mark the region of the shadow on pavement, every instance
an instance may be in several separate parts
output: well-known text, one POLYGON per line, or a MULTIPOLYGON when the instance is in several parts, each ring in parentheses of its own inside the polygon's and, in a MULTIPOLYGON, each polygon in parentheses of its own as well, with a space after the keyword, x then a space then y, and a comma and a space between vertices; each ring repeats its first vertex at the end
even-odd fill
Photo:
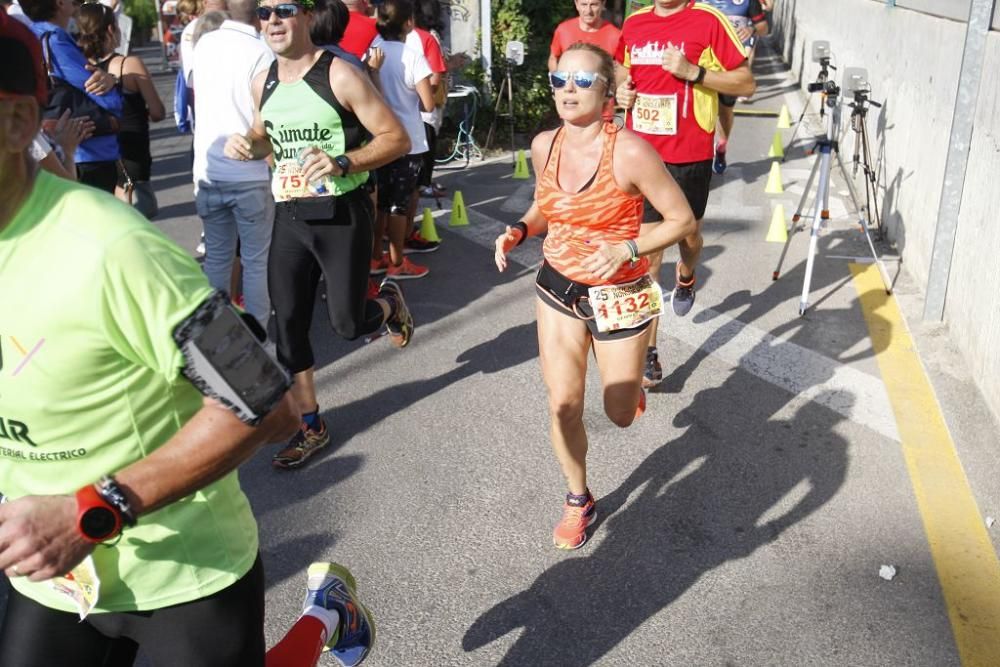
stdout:
MULTIPOLYGON (((420 341, 421 328, 462 310, 485 296, 494 288, 520 278, 530 268, 518 262, 516 256, 512 256, 507 271, 499 273, 493 263, 493 256, 490 250, 458 234, 451 234, 439 226, 443 241, 440 249, 432 254, 409 256, 415 261, 428 266, 431 270, 426 278, 399 282, 415 321, 414 341, 420 341)), ((310 333, 316 369, 321 369, 348 355, 363 344, 362 340, 347 341, 339 337, 331 326, 325 300, 317 298, 310 333)), ((384 345, 390 353, 388 339, 372 341, 372 345, 384 345)), ((518 293, 515 299, 527 298, 526 293, 518 293)), ((325 285, 321 283, 319 290, 323 292, 325 285)))
MULTIPOLYGON (((534 359, 538 355, 536 325, 533 321, 506 330, 493 339, 475 346, 461 353, 455 360, 459 364, 449 372, 426 379, 388 387, 372 395, 348 404, 338 406, 322 413, 327 423, 336 424, 335 437, 338 442, 345 442, 385 419, 452 385, 478 373, 491 374, 500 372, 534 359)), ((320 382, 317 387, 321 392, 324 382, 320 382)))
MULTIPOLYGON (((583 556, 562 561, 541 574, 531 587, 484 612, 466 632, 462 645, 466 652, 474 651, 517 629, 523 630, 499 665, 582 666, 595 663, 652 616, 666 609, 705 574, 729 561, 745 558, 824 505, 844 483, 849 462, 847 441, 834 431, 844 417, 820 404, 831 398, 826 391, 799 409, 791 419, 775 418, 795 396, 739 368, 721 386, 697 392, 690 405, 675 416, 674 426, 687 428, 683 435, 659 448, 641 464, 618 489, 597 502, 602 519, 595 528, 597 545, 584 545, 583 556), (599 632, 582 633, 569 617, 598 619, 599 632), (793 503, 793 489, 808 489, 793 503)), ((744 309, 733 316, 746 324, 794 296, 804 267, 802 263, 755 298, 747 291, 737 292, 715 308, 720 311, 744 309)), ((758 344, 778 348, 794 345, 815 349, 800 317, 779 326, 758 344)), ((833 349, 826 345, 823 353, 845 364, 878 352, 869 348, 844 357, 867 333, 860 327, 846 328, 833 349)), ((701 348, 665 380, 668 391, 680 391, 707 355, 701 348)), ((715 331, 703 348, 715 349, 738 333, 738 327, 724 326, 715 331)), ((821 292, 838 281, 831 272, 817 272, 813 293, 821 292)), ((850 408, 857 400, 850 394, 834 396, 837 403, 850 408)), ((848 318, 842 310, 823 313, 822 318, 848 318)), ((817 386, 830 378, 816 377, 817 386)))
POLYGON ((720 387, 699 392, 691 405, 676 416, 675 424, 688 426, 686 433, 651 454, 618 489, 598 501, 598 510, 605 518, 598 526, 600 544, 583 546, 583 556, 565 560, 543 572, 529 588, 484 612, 467 631, 462 642, 464 651, 474 651, 517 629, 524 629, 499 664, 507 666, 536 665, 578 667, 594 664, 647 620, 667 608, 704 575, 729 561, 745 558, 824 505, 842 485, 848 468, 847 441, 833 431, 842 416, 813 402, 803 406, 791 420, 772 419, 792 396, 738 370, 720 387), (803 483, 809 490, 790 507, 778 503, 803 483), (583 633, 568 617, 597 620, 589 626, 597 631, 583 633), (739 400, 742 395, 759 397, 752 407, 739 400))

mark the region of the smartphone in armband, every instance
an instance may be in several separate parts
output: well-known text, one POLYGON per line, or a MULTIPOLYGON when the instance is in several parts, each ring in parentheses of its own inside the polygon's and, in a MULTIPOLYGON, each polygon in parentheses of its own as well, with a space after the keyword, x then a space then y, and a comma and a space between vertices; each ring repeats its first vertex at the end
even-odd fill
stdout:
POLYGON ((217 291, 174 329, 173 337, 184 357, 183 375, 205 395, 220 402, 229 409, 243 422, 252 426, 259 424, 278 404, 292 384, 292 375, 264 349, 261 339, 255 334, 232 304, 225 292, 217 291))

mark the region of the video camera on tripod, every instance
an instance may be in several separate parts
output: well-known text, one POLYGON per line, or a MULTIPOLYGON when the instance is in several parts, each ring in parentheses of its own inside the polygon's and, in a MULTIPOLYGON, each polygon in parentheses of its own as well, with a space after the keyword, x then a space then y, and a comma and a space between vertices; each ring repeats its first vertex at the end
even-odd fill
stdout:
POLYGON ((842 87, 846 95, 852 95, 854 101, 850 104, 851 108, 855 109, 855 113, 866 111, 866 105, 870 105, 881 108, 882 105, 870 99, 871 87, 868 78, 868 73, 865 68, 857 67, 849 67, 845 69, 843 80, 842 87))
POLYGON ((808 84, 807 89, 809 93, 821 92, 830 95, 834 95, 839 94, 839 90, 834 81, 830 80, 829 71, 838 69, 830 63, 832 56, 829 41, 818 40, 813 43, 812 54, 812 60, 820 65, 820 72, 818 73, 816 81, 808 84))
POLYGON ((525 57, 525 46, 523 42, 512 40, 505 44, 504 59, 504 66, 505 74, 504 79, 498 91, 494 111, 494 116, 484 146, 490 148, 498 118, 504 117, 508 119, 511 145, 512 165, 516 165, 515 136, 515 113, 513 99, 513 68, 524 65, 525 57), (501 114, 501 105, 506 100, 507 111, 501 114))
MULTIPOLYGON (((868 103, 877 104, 869 100, 870 88, 866 69, 860 68, 845 68, 842 91, 853 96, 852 128, 855 132, 855 171, 862 158, 865 170, 866 196, 864 207, 860 203, 853 180, 848 174, 840 155, 841 87, 829 78, 829 69, 837 69, 830 64, 831 57, 829 42, 818 41, 813 44, 812 59, 820 64, 821 70, 815 82, 808 85, 809 93, 821 92, 825 101, 820 107, 821 115, 828 106, 831 112, 826 115, 826 132, 816 143, 815 160, 793 219, 793 231, 805 209, 814 181, 817 185, 811 213, 810 238, 798 315, 803 315, 808 308, 813 269, 817 251, 820 228, 830 217, 829 199, 831 188, 831 171, 835 161, 843 174, 852 202, 859 215, 858 223, 864 234, 873 259, 878 267, 887 294, 892 292, 892 284, 875 248, 868 227, 873 223, 882 230, 877 205, 873 206, 872 200, 876 191, 877 181, 872 165, 865 120, 868 103)), ((773 281, 779 278, 790 240, 790 235, 772 276, 773 281)), ((797 130, 808 107, 808 102, 804 107, 797 130)))
POLYGON ((842 86, 845 94, 854 97, 849 106, 852 110, 850 122, 855 135, 852 161, 853 165, 852 176, 856 176, 860 166, 864 172, 865 192, 865 205, 863 209, 870 221, 874 222, 876 229, 876 238, 881 240, 883 234, 882 223, 877 197, 879 165, 873 163, 866 121, 869 105, 879 108, 883 105, 870 99, 871 87, 866 69, 858 67, 850 67, 845 69, 842 86))

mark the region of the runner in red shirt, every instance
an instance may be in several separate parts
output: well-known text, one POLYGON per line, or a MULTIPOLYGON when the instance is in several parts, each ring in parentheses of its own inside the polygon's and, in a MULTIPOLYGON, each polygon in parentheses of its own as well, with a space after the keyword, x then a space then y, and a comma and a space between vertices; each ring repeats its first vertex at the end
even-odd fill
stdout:
POLYGON ((367 0, 343 0, 349 11, 349 20, 342 39, 339 44, 341 48, 363 60, 368 49, 377 35, 376 22, 374 18, 370 16, 370 10, 367 0))
MULTIPOLYGON (((615 56, 618 103, 628 109, 627 126, 652 144, 683 191, 698 221, 699 231, 707 204, 714 153, 714 137, 718 114, 718 93, 746 97, 753 94, 755 85, 742 44, 726 17, 713 8, 686 0, 655 0, 653 5, 632 14, 625 20, 615 56)), ((675 315, 687 315, 694 302, 694 269, 682 259, 676 266, 676 281, 671 300, 675 315)), ((654 319, 647 355, 643 386, 653 387, 663 379, 656 346, 656 323, 654 319)), ((654 279, 659 279, 662 254, 650 255, 650 272, 654 279)), ((658 222, 662 217, 647 201, 643 223, 658 222)), ((687 241, 700 252, 700 234, 687 241)), ((656 227, 644 224, 642 234, 656 227)))
POLYGON ((559 57, 572 43, 581 42, 593 44, 613 56, 617 47, 621 31, 613 24, 602 19, 605 6, 604 0, 575 0, 575 6, 579 16, 564 21, 557 26, 552 39, 548 64, 549 71, 554 71, 559 57))

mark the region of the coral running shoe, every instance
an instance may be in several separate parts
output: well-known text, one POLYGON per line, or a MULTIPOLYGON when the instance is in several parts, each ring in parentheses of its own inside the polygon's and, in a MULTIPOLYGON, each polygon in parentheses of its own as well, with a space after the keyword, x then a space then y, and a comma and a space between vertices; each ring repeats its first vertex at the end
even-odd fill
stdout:
POLYGON ((635 415, 635 419, 640 418, 644 413, 646 409, 647 402, 646 391, 640 388, 640 396, 635 415))
POLYGON ((370 275, 381 275, 386 273, 389 267, 389 259, 384 255, 380 260, 372 259, 370 261, 370 275))
POLYGON ((308 567, 308 588, 303 607, 316 606, 338 612, 339 620, 337 629, 327 641, 326 649, 342 666, 353 667, 364 661, 375 643, 376 631, 373 615, 360 601, 357 595, 355 579, 347 568, 338 564, 317 562, 308 567))
POLYGON ((596 504, 594 499, 588 490, 586 503, 581 506, 571 504, 574 500, 569 493, 563 508, 563 516, 553 531, 553 540, 556 548, 571 550, 581 547, 587 540, 586 529, 597 519, 596 504))
POLYGON ((388 277, 394 280, 402 280, 417 279, 425 277, 429 272, 429 268, 414 263, 404 256, 402 263, 398 266, 389 266, 387 272, 388 277))
POLYGON ((273 457, 272 462, 273 466, 280 469, 294 469, 302 466, 316 453, 329 444, 330 438, 329 432, 324 421, 320 418, 320 430, 311 429, 304 421, 299 431, 289 440, 288 444, 273 457))

